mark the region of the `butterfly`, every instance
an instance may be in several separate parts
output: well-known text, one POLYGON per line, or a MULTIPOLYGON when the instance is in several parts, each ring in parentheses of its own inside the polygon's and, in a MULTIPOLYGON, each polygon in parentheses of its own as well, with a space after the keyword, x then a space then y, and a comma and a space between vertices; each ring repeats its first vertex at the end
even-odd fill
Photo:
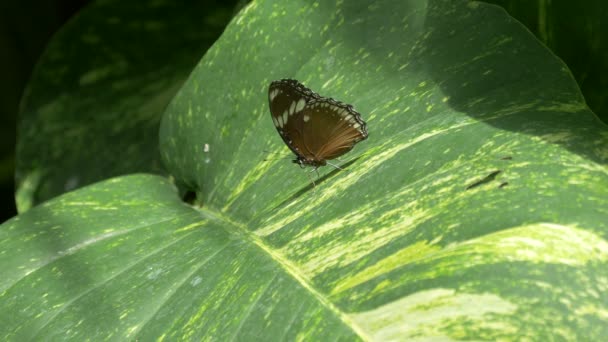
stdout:
POLYGON ((328 160, 334 159, 350 151, 354 145, 368 137, 367 127, 361 116, 352 106, 333 99, 321 96, 294 79, 281 79, 270 84, 268 93, 270 111, 273 123, 284 142, 297 157, 292 161, 302 167, 310 166, 316 168, 328 164, 328 160))

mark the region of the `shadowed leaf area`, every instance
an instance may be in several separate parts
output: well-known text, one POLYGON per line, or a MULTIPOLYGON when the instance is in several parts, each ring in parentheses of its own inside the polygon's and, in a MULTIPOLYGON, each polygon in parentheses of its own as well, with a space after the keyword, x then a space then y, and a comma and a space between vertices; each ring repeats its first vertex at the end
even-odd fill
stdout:
POLYGON ((165 173, 157 147, 159 121, 164 109, 208 47, 217 39, 229 19, 233 8, 231 2, 220 4, 215 1, 189 1, 177 3, 152 1, 127 2, 114 0, 98 2, 88 7, 62 28, 51 41, 36 67, 25 91, 19 121, 16 164, 17 206, 20 212, 60 194, 109 177, 137 172, 165 173))
POLYGON ((57 197, 0 226, 0 266, 9 275, 0 281, 0 335, 8 340, 49 338, 140 340, 405 340, 424 339, 481 340, 601 340, 608 332, 608 302, 603 296, 608 286, 608 130, 587 107, 566 66, 500 8, 472 1, 254 1, 242 9, 198 64, 164 112, 159 133, 160 154, 171 180, 142 174, 113 178, 57 197), (268 153, 290 155, 268 112, 268 84, 282 78, 295 78, 318 93, 354 105, 368 125, 369 137, 340 159, 345 171, 323 166, 313 188, 305 171, 286 159, 265 159, 268 153))

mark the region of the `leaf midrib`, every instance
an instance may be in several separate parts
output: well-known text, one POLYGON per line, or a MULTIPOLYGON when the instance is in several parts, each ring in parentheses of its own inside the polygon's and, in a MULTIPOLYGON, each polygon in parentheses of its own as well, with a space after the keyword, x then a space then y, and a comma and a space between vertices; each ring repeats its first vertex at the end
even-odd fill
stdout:
POLYGON ((224 223, 221 227, 225 227, 228 232, 237 236, 247 242, 251 243, 261 250, 279 265, 278 266, 282 269, 305 289, 324 307, 336 315, 343 324, 352 329, 362 340, 369 341, 373 340, 369 334, 347 314, 330 301, 328 296, 315 288, 310 280, 299 270, 298 266, 283 255, 272 248, 256 235, 251 232, 244 224, 230 219, 219 211, 208 207, 198 209, 201 214, 206 218, 224 223))

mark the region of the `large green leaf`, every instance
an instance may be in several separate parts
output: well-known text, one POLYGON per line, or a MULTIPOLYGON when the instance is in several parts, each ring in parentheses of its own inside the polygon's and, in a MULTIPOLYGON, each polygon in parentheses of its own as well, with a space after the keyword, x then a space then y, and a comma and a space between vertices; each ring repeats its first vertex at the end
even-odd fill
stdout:
POLYGON ((459 1, 368 2, 364 1, 294 1, 255 1, 237 16, 201 62, 167 110, 160 127, 161 154, 176 183, 196 192, 198 209, 182 204, 173 188, 159 177, 141 175, 110 180, 52 200, 0 226, 0 267, 10 275, 0 282, 1 337, 14 340, 54 338, 94 339, 337 340, 444 339, 465 340, 530 339, 599 340, 608 333, 608 301, 603 295, 608 285, 608 131, 587 108, 567 68, 520 25, 495 6, 459 1), (348 154, 345 173, 324 168, 314 190, 302 170, 283 159, 264 163, 264 149, 288 153, 268 117, 266 89, 270 80, 294 76, 323 94, 354 104, 368 123, 370 137, 348 154))
POLYGON ((150 172, 164 174, 157 149, 159 120, 163 111, 201 56, 220 34, 232 11, 231 3, 221 5, 213 1, 160 2, 155 0, 130 2, 111 0, 96 2, 67 24, 51 41, 33 74, 23 99, 18 136, 16 173, 18 210, 22 212, 34 205, 64 192, 113 176, 135 172, 150 172))
POLYGON ((582 336, 606 333, 606 316, 607 300, 598 302, 592 290, 607 277, 605 241, 608 225, 607 128, 588 110, 567 68, 521 26, 497 7, 477 3, 444 1, 381 2, 371 5, 367 2, 277 3, 259 1, 248 7, 212 48, 167 111, 161 126, 161 152, 173 175, 197 192, 198 202, 244 224, 278 253, 292 262, 344 312, 351 313, 368 336, 441 336, 494 339, 503 336, 582 336), (314 192, 300 169, 285 161, 264 162, 264 150, 287 151, 269 119, 266 90, 270 80, 294 76, 321 93, 355 104, 369 124, 370 138, 357 146, 348 158, 356 161, 343 173, 328 169, 314 192), (497 172, 496 179, 466 191, 466 187, 497 172), (563 292, 572 297, 565 302, 558 298, 563 292), (227 87, 214 87, 215 80, 221 80, 227 87))
POLYGON ((5 341, 85 339, 98 340, 150 340, 154 338, 199 340, 204 336, 225 340, 236 337, 245 341, 269 333, 278 338, 292 339, 297 336, 337 339, 356 336, 334 307, 323 302, 322 296, 295 277, 287 264, 277 260, 241 226, 211 212, 198 212, 182 204, 171 185, 160 177, 139 175, 111 180, 57 198, 3 224, 0 233, 0 250, 12 252, 3 254, 0 265, 4 271, 0 284, 0 338, 5 341))

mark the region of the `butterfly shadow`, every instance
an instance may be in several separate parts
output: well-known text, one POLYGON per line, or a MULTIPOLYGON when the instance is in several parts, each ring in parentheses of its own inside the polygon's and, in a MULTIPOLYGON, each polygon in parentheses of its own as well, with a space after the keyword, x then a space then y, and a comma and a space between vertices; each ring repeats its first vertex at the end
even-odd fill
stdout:
MULTIPOLYGON (((272 209, 274 210, 278 209, 284 206, 307 193, 319 186, 337 173, 340 172, 349 172, 347 168, 358 160, 362 156, 359 156, 343 164, 338 169, 328 164, 328 167, 332 167, 333 170, 314 180, 311 177, 311 183, 305 186, 298 191, 293 194, 272 209)), ((308 172, 315 172, 313 171, 305 170, 308 172)))

